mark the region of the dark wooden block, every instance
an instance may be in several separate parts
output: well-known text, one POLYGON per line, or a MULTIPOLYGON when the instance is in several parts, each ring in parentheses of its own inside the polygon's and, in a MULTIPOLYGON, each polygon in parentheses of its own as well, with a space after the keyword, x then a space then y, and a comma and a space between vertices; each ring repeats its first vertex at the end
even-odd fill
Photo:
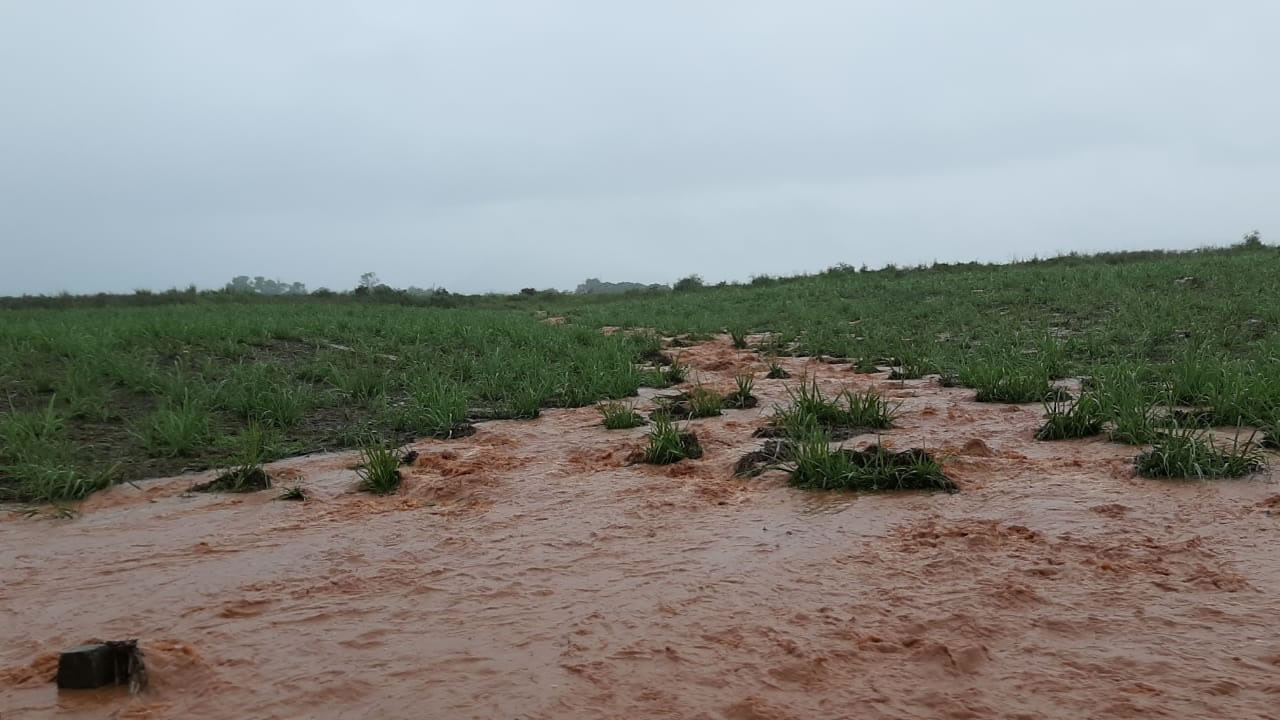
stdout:
POLYGON ((63 652, 60 657, 56 679, 57 685, 60 689, 91 689, 115 683, 114 651, 106 644, 90 644, 73 648, 63 652))

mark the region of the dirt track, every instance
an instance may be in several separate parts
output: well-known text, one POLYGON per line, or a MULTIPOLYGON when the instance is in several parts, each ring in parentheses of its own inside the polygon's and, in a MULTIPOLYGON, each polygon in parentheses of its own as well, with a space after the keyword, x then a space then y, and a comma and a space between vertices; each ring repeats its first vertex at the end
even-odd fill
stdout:
MULTIPOLYGON (((470 439, 425 442, 400 494, 382 499, 353 493, 350 454, 278 463, 277 474, 299 476, 313 498, 303 503, 273 502, 273 491, 247 496, 191 496, 189 477, 116 488, 86 501, 77 520, 0 518, 0 718, 446 718, 894 718, 1280 717, 1280 490, 1272 476, 1211 483, 1169 483, 1136 478, 1128 462, 1135 449, 1100 441, 1034 442, 1040 407, 974 404, 971 390, 938 388, 931 380, 895 382, 797 358, 788 367, 818 375, 826 388, 875 386, 904 402, 902 417, 884 442, 940 450, 961 493, 860 496, 823 495, 787 489, 779 472, 746 481, 730 477, 734 461, 759 443, 750 437, 789 381, 757 380, 762 408, 692 422, 707 453, 702 460, 663 467, 623 465, 627 453, 643 444, 644 429, 606 432, 593 408, 547 412, 539 420, 486 423, 470 439), (114 691, 57 694, 50 681, 58 649, 94 638, 142 638, 153 688, 134 699, 114 691)), ((755 357, 714 342, 683 353, 705 382, 730 387, 735 370, 762 367, 755 357)))

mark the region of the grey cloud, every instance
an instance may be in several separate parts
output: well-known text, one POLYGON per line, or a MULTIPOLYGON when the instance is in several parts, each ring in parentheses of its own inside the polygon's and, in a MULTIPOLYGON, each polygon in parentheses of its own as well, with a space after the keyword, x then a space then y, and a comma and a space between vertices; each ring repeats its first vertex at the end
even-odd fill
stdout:
POLYGON ((1268 89, 1280 57, 1268 34, 1280 22, 1280 7, 1265 0, 1203 3, 663 2, 631 5, 584 2, 81 2, 49 0, 0 5, 0 194, 0 293, 113 290, 186 284, 215 286, 241 272, 346 288, 367 268, 394 284, 439 285, 462 291, 575 285, 585 277, 652 282, 698 272, 711 279, 819 269, 838 262, 905 263, 942 259, 1000 259, 1061 251, 1230 242, 1247 229, 1280 234, 1275 178, 1280 167, 1280 97, 1268 89))

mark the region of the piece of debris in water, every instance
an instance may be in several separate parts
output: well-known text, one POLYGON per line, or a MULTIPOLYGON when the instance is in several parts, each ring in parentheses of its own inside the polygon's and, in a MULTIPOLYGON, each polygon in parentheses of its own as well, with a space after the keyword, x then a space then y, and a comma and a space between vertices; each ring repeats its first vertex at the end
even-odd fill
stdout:
POLYGON ((86 644, 61 652, 56 678, 58 689, 92 689, 108 685, 128 685, 130 692, 136 693, 146 688, 147 680, 142 653, 135 640, 128 640, 86 644))

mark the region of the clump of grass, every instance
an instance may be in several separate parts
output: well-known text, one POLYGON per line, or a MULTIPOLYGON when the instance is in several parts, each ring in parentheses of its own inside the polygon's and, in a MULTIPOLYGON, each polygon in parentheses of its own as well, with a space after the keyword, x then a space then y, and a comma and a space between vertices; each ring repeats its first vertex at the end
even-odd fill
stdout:
POLYGON ((249 420, 284 429, 295 427, 301 420, 310 402, 311 390, 308 386, 286 381, 284 373, 272 365, 243 364, 237 367, 228 380, 221 385, 217 394, 219 405, 249 420))
POLYGON ((360 463, 356 470, 359 480, 356 489, 377 494, 393 494, 400 486, 403 477, 399 469, 401 456, 396 445, 369 438, 362 443, 360 450, 360 463))
POLYGON ((110 401, 112 392, 106 377, 94 374, 86 365, 77 364, 69 367, 59 387, 59 394, 66 398, 70 417, 106 422, 111 416, 110 401))
POLYGON ((752 407, 756 404, 756 398, 751 394, 754 387, 754 376, 749 373, 745 373, 735 376, 735 390, 724 398, 726 402, 730 407, 741 409, 752 407))
POLYGON ((542 388, 532 384, 516 392, 510 406, 514 417, 518 419, 534 419, 540 416, 542 407, 546 399, 546 395, 542 388))
POLYGON ((874 360, 868 357, 864 357, 858 359, 853 365, 853 372, 861 374, 874 374, 881 371, 874 360))
POLYGON ((302 486, 297 485, 283 489, 276 499, 283 501, 302 501, 306 499, 306 492, 302 486))
POLYGON ((724 398, 718 393, 699 384, 688 393, 689 411, 690 418, 699 418, 712 417, 721 415, 724 404, 724 398))
POLYGON ((31 457, 0 467, 0 500, 41 502, 82 499, 96 491, 110 486, 119 468, 118 464, 97 472, 86 472, 72 465, 68 460, 57 457, 31 457))
POLYGON ((644 462, 652 464, 671 464, 687 458, 694 459, 702 457, 702 450, 694 433, 682 431, 668 416, 659 415, 654 418, 654 423, 648 435, 648 444, 643 453, 644 462))
POLYGON ((618 401, 611 401, 597 405, 598 412, 602 415, 604 426, 608 429, 627 429, 641 426, 645 424, 644 418, 637 412, 632 405, 618 401))
POLYGON ((1041 368, 1026 366, 979 365, 969 369, 965 384, 977 389, 975 400, 979 402, 1018 404, 1045 401, 1062 396, 1062 391, 1052 386, 1046 373, 1041 368))
POLYGON ((1261 444, 1263 447, 1271 449, 1280 449, 1280 409, 1273 409, 1269 417, 1263 420, 1259 425, 1259 430, 1263 436, 1261 444))
POLYGON ((1096 395, 1087 393, 1072 401, 1064 402, 1045 402, 1045 408, 1047 419, 1035 435, 1036 439, 1046 441, 1088 437, 1100 434, 1103 430, 1104 416, 1103 405, 1096 395))
POLYGON ((302 419, 308 406, 310 393, 308 388, 301 386, 279 386, 259 396, 256 409, 252 416, 262 423, 281 428, 291 428, 297 425, 302 419))
POLYGON ((467 414, 466 397, 459 386, 442 378, 434 377, 422 381, 411 390, 409 401, 397 409, 394 421, 395 429, 420 435, 445 439, 471 434, 475 429, 464 422, 467 414))
POLYGON ((0 438, 4 446, 0 448, 0 458, 6 457, 15 459, 42 454, 61 439, 66 426, 64 418, 55 408, 56 397, 52 397, 47 405, 39 410, 23 412, 11 412, 0 416, 0 438))
POLYGON ((1170 368, 1169 376, 1170 404, 1193 406, 1206 404, 1212 401, 1222 366, 1222 361, 1213 357, 1202 348, 1191 349, 1170 368))
POLYGON ((790 373, 780 364, 776 358, 770 358, 768 364, 766 378, 771 379, 786 379, 791 377, 790 373))
POLYGON ((677 358, 672 361, 671 365, 667 366, 662 372, 663 379, 669 384, 678 384, 684 382, 687 378, 687 374, 689 369, 688 365, 680 362, 677 358))
POLYGON ((241 446, 236 463, 211 481, 193 486, 191 490, 199 492, 221 492, 240 493, 251 492, 270 488, 272 484, 271 479, 262 464, 265 454, 265 434, 262 427, 256 422, 251 422, 241 437, 241 446))
POLYGON ((955 372, 947 371, 940 374, 938 378, 938 383, 940 387, 949 388, 962 386, 962 382, 959 375, 955 372))
POLYGON ((329 380, 340 390, 356 400, 369 402, 384 395, 386 391, 388 379, 385 371, 373 364, 362 364, 343 367, 331 363, 329 373, 329 380))
POLYGON ((743 349, 747 348, 747 331, 743 328, 739 327, 729 328, 729 333, 733 347, 739 349, 743 349))
POLYGON ((1211 428, 1220 424, 1229 424, 1221 420, 1213 408, 1168 408, 1158 419, 1160 425, 1167 427, 1179 428, 1184 427, 1211 428))
POLYGON ((941 463, 923 450, 915 449, 895 453, 877 444, 861 451, 842 448, 831 449, 829 436, 821 432, 815 432, 802 439, 794 441, 790 453, 790 484, 795 487, 810 489, 859 491, 918 490, 937 490, 954 491, 957 487, 942 471, 941 463))
POLYGON ((896 365, 891 371, 888 379, 893 380, 907 380, 918 379, 924 376, 926 372, 926 364, 924 360, 911 354, 901 354, 896 365))
POLYGON ((1134 445, 1150 444, 1159 437, 1159 410, 1152 402, 1136 372, 1129 369, 1120 369, 1097 376, 1095 380, 1097 394, 1104 404, 1104 414, 1110 418, 1113 425, 1108 437, 1113 441, 1134 445))
POLYGON ((1151 449, 1137 456, 1134 462, 1138 473, 1145 477, 1168 478, 1211 478, 1240 477, 1264 470, 1267 466, 1266 458, 1251 440, 1242 442, 1237 438, 1229 446, 1216 444, 1210 435, 1194 428, 1180 428, 1160 435, 1151 449))
POLYGON ((815 380, 801 382, 798 386, 787 389, 791 402, 790 407, 775 409, 774 422, 776 426, 797 429, 812 427, 835 428, 862 428, 872 430, 891 428, 898 409, 887 400, 870 390, 857 393, 846 389, 834 398, 825 397, 815 380))
POLYGON ((208 408, 187 396, 179 404, 166 403, 130 430, 131 434, 138 438, 151 456, 188 456, 205 444, 209 436, 210 426, 208 408))

